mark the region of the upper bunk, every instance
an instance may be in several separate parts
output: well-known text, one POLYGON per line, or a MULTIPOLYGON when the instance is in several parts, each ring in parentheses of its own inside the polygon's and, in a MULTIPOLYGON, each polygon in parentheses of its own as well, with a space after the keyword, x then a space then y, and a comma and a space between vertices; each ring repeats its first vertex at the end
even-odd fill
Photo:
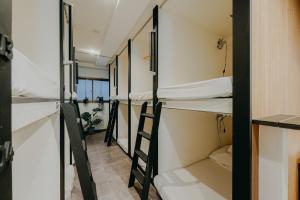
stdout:
POLYGON ((227 114, 232 114, 232 77, 221 77, 223 78, 218 78, 207 80, 190 83, 182 84, 158 89, 157 95, 160 100, 165 103, 164 106, 165 108, 169 108, 189 110, 195 110, 207 112, 211 112, 227 114))
POLYGON ((37 65, 20 51, 16 49, 13 50, 14 56, 12 63, 12 114, 13 118, 12 123, 12 130, 13 132, 33 123, 41 119, 51 116, 59 111, 58 100, 59 102, 59 84, 48 76, 46 72, 44 71, 37 65))
POLYGON ((232 0, 219 1, 215 0, 210 1, 206 0, 190 0, 188 3, 177 0, 172 0, 165 3, 160 10, 159 21, 159 50, 158 54, 159 66, 158 78, 159 76, 158 98, 164 102, 164 108, 189 110, 230 114, 232 113, 232 11, 232 0))

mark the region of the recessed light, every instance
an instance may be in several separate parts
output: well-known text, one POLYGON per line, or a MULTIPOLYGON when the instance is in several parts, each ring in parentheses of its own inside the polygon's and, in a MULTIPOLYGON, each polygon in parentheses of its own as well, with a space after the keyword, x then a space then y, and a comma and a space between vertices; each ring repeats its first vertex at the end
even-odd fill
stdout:
POLYGON ((117 0, 116 9, 118 7, 120 0, 117 0))
POLYGON ((100 50, 90 49, 79 49, 78 51, 82 53, 90 54, 91 55, 100 56, 101 52, 100 50))

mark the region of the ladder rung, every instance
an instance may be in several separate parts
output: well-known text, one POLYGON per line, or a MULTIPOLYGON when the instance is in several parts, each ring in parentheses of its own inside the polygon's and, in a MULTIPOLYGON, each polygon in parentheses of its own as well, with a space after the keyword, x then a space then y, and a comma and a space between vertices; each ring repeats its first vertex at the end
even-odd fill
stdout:
POLYGON ((132 172, 137 180, 138 180, 139 183, 142 184, 144 183, 144 177, 140 171, 138 170, 133 170, 132 172))
POLYGON ((151 135, 148 133, 143 131, 139 131, 138 134, 145 138, 149 140, 151 139, 151 135))
POLYGON ((153 120, 154 116, 155 115, 148 113, 142 113, 141 115, 148 118, 152 118, 153 120))
POLYGON ((138 162, 137 167, 141 173, 145 175, 145 173, 146 173, 144 168, 143 168, 138 162))
POLYGON ((147 162, 148 158, 148 157, 143 151, 139 150, 135 150, 135 152, 139 157, 140 158, 145 162, 147 162))

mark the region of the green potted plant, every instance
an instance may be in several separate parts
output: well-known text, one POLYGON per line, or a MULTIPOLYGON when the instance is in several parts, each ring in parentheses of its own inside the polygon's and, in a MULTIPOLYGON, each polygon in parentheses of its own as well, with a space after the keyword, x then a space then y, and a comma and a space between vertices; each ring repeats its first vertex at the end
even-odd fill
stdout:
POLYGON ((88 134, 93 134, 95 131, 95 127, 100 124, 101 124, 103 120, 102 120, 98 114, 103 111, 103 107, 102 102, 101 104, 99 100, 98 103, 97 107, 92 110, 92 113, 86 112, 85 112, 81 114, 81 118, 86 122, 84 126, 85 132, 88 134))

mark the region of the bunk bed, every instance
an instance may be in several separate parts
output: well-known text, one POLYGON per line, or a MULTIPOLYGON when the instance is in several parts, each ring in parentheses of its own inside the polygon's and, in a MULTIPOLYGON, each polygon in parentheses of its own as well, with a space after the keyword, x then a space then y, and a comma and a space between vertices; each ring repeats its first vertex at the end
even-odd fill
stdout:
POLYGON ((52 80, 33 62, 17 49, 14 49, 14 58, 12 61, 12 113, 13 117, 12 126, 12 130, 13 132, 44 118, 51 116, 59 111, 58 101, 59 101, 58 93, 59 89, 59 84, 52 80), (34 110, 36 112, 31 112, 34 110))
POLYGON ((149 106, 152 106, 153 95, 153 91, 147 91, 145 92, 131 92, 129 95, 129 97, 132 102, 131 101, 132 105, 134 105, 138 106, 142 105, 143 102, 147 101, 149 104, 149 106))
POLYGON ((233 84, 231 66, 232 68, 232 1, 222 1, 222 7, 218 1, 204 1, 190 0, 189 3, 178 1, 168 1, 160 8, 159 27, 158 31, 159 45, 158 58, 159 62, 158 71, 158 81, 157 96, 159 101, 163 103, 163 107, 158 138, 158 160, 159 172, 154 179, 154 183, 160 196, 165 200, 189 199, 194 200, 217 200, 232 199, 232 147, 228 146, 232 143, 231 137, 232 133, 231 118, 233 111, 233 84), (224 127, 224 138, 220 136, 219 119, 224 127), (210 18, 202 13, 210 11, 210 18), (214 9, 217 4, 220 9, 214 9))
POLYGON ((160 101, 164 102, 164 108, 170 108, 190 110, 219 113, 228 114, 232 114, 232 77, 221 77, 223 78, 218 78, 196 82, 161 88, 158 89, 157 95, 160 101))

